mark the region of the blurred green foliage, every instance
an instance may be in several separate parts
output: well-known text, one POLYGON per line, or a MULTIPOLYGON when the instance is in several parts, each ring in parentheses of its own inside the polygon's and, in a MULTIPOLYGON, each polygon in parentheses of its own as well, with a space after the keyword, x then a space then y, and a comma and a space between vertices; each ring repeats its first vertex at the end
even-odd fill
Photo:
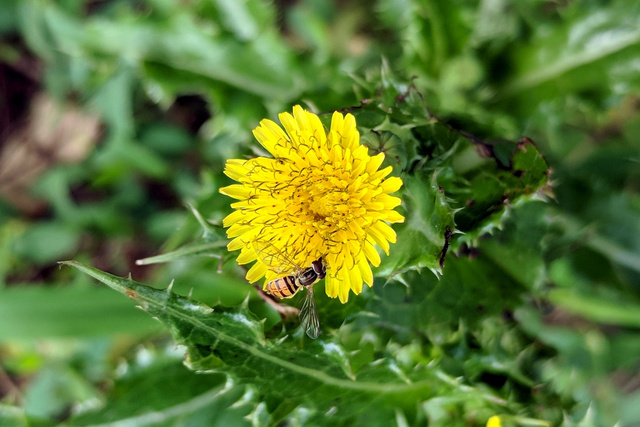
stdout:
MULTIPOLYGON (((28 126, 36 94, 44 91, 61 110, 70 105, 101 123, 86 155, 69 162, 50 161, 22 187, 19 203, 5 191, 18 177, 0 174, 0 426, 120 423, 124 425, 382 425, 483 426, 491 415, 500 415, 504 426, 633 426, 640 423, 640 167, 640 72, 640 1, 455 0, 299 1, 66 0, 62 1, 11 0, 0 2, 0 117, 3 141, 0 162, 10 157, 13 138, 28 126), (338 110, 355 114, 364 144, 388 155, 385 161, 405 183, 402 195, 406 223, 396 227, 399 239, 376 272, 376 285, 344 306, 316 291, 323 333, 317 341, 306 340, 296 321, 284 319, 260 298, 226 250, 221 221, 231 207, 216 190, 230 181, 221 173, 226 159, 257 154, 251 131, 263 117, 272 119, 298 102, 322 114, 338 110), (154 321, 123 296, 55 261, 76 259, 80 268, 125 294, 166 325, 154 321), (100 273, 132 277, 148 286, 100 273)), ((53 131, 47 156, 78 149, 82 135, 65 139, 53 131)), ((25 174, 35 169, 27 163, 16 167, 25 174)))

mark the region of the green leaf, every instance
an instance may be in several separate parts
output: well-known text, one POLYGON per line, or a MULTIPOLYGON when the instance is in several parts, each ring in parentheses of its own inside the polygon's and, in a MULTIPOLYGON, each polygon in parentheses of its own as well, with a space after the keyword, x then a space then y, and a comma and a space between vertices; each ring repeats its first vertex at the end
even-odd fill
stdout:
POLYGON ((24 411, 23 409, 18 407, 0 404, 0 427, 26 427, 29 425, 24 411))
POLYGON ((581 295, 573 290, 563 289, 559 289, 549 292, 549 300, 565 309, 570 313, 582 316, 601 323, 608 324, 640 328, 640 304, 636 303, 624 302, 608 301, 600 295, 595 296, 585 295, 581 295))
POLYGON ((195 242, 182 247, 174 251, 163 254, 145 258, 136 261, 136 265, 145 265, 168 262, 202 256, 209 257, 220 257, 223 255, 214 255, 226 251, 226 246, 229 241, 215 241, 217 242, 203 243, 195 242))
POLYGON ((187 348, 186 363, 190 368, 201 371, 223 373, 242 384, 253 387, 275 422, 288 416, 317 425, 359 419, 375 420, 374 425, 388 425, 401 410, 412 420, 416 402, 429 398, 445 383, 433 368, 419 364, 409 369, 402 369, 392 360, 376 362, 361 366, 356 373, 349 364, 347 356, 341 346, 324 338, 309 343, 300 329, 295 335, 273 340, 265 339, 261 324, 244 306, 231 310, 213 309, 194 300, 176 295, 170 290, 156 290, 127 279, 122 279, 72 261, 62 263, 74 267, 133 299, 146 311, 167 325, 176 341, 187 348), (333 414, 326 418, 327 410, 333 414))
POLYGON ((36 286, 14 286, 0 291, 0 340, 33 339, 52 337, 82 337, 121 334, 146 334, 155 333, 160 330, 159 325, 130 303, 111 292, 92 286, 57 286, 51 283, 48 287, 36 286))
POLYGON ((378 297, 367 306, 368 311, 373 312, 382 324, 394 325, 397 329, 396 333, 404 332, 411 336, 415 330, 427 333, 434 342, 441 341, 437 338, 442 330, 456 326, 461 320, 473 328, 481 321, 489 316, 498 315, 518 304, 524 289, 507 275, 499 264, 495 264, 490 258, 484 255, 481 247, 472 257, 466 256, 448 258, 441 276, 437 278, 431 274, 411 272, 403 275, 403 285, 392 282, 384 286, 375 286, 375 292, 378 297))
POLYGON ((58 223, 49 223, 44 221, 33 225, 14 241, 13 247, 15 254, 23 259, 31 261, 37 264, 43 264, 50 263, 74 253, 77 248, 80 237, 77 231, 70 227, 62 225, 58 223))
MULTIPOLYGON (((474 164, 480 165, 474 170, 470 170, 464 175, 469 184, 460 184, 454 181, 442 184, 445 189, 459 193, 462 197, 457 198, 458 206, 465 206, 456 215, 456 224, 465 234, 457 239, 456 246, 464 242, 475 247, 481 235, 500 227, 506 218, 510 207, 520 206, 531 201, 544 199, 545 192, 549 192, 548 183, 550 172, 549 166, 537 147, 530 139, 524 138, 516 144, 506 142, 491 144, 480 142, 476 143, 477 156, 487 158, 488 162, 474 164)), ((454 169, 456 164, 454 159, 454 169)))
POLYGON ((404 182, 405 191, 403 197, 407 214, 405 223, 396 227, 399 242, 391 247, 389 256, 384 258, 380 267, 377 271, 378 276, 392 277, 411 269, 429 268, 436 275, 441 274, 449 238, 455 232, 454 211, 449 205, 447 198, 437 182, 438 172, 429 177, 405 177, 404 182))
POLYGON ((295 95, 299 89, 292 82, 292 76, 287 72, 290 59, 289 53, 283 49, 272 35, 242 43, 232 38, 213 34, 204 27, 195 23, 193 17, 178 8, 168 21, 161 23, 150 21, 117 22, 92 20, 85 26, 80 48, 106 55, 130 58, 140 63, 155 62, 167 65, 177 70, 190 72, 220 81, 248 92, 271 98, 288 99, 295 95), (262 50, 276 50, 278 55, 271 53, 268 62, 262 54, 262 50))
MULTIPOLYGON (((0 35, 10 34, 16 31, 17 15, 17 6, 18 2, 12 1, 4 2, 0 5, 0 35)), ((5 46, 0 47, 0 51, 4 50, 7 47, 5 46)), ((1 57, 6 52, 1 52, 0 55, 1 57)))
POLYGON ((624 425, 633 425, 637 424, 640 420, 640 392, 636 391, 628 395, 621 405, 621 418, 624 425))
POLYGON ((271 6, 255 0, 240 2, 232 0, 217 0, 215 3, 221 14, 223 23, 232 30, 238 39, 243 40, 251 40, 257 38, 262 30, 269 28, 267 24, 271 24, 270 19, 263 18, 271 18, 271 10, 267 7, 271 6), (266 21, 263 25, 259 20, 266 21))
POLYGON ((544 250, 540 239, 550 231, 546 219, 546 204, 537 202, 512 210, 500 221, 500 231, 493 230, 493 238, 481 240, 477 247, 483 257, 500 268, 505 278, 504 282, 511 281, 525 289, 536 290, 541 288, 544 284, 548 274, 544 258, 544 250))
POLYGON ((116 423, 120 426, 172 425, 241 426, 250 426, 248 416, 256 407, 244 394, 244 387, 226 383, 223 375, 199 375, 186 369, 178 358, 164 356, 145 349, 143 354, 138 355, 144 363, 126 365, 120 369, 126 373, 119 377, 110 391, 104 404, 96 410, 86 411, 72 418, 71 424, 75 426, 86 426, 105 423, 116 423))
POLYGON ((513 49, 516 69, 507 83, 500 89, 499 98, 512 97, 527 92, 528 99, 544 96, 556 96, 559 88, 562 93, 604 88, 602 83, 620 82, 620 73, 626 71, 626 80, 639 81, 630 72, 631 63, 640 51, 640 9, 638 2, 613 1, 605 7, 578 7, 574 5, 565 12, 566 18, 562 24, 554 26, 542 25, 537 27, 533 37, 517 48, 513 49))
POLYGON ((136 265, 146 265, 158 263, 162 263, 194 257, 213 257, 221 259, 225 258, 229 256, 226 246, 229 240, 223 238, 220 231, 207 222, 193 205, 187 204, 189 208, 202 229, 202 237, 197 240, 168 253, 142 259, 136 261, 136 265))
POLYGON ((68 366, 59 366, 42 369, 30 383, 25 398, 25 409, 28 417, 38 419, 52 419, 61 415, 71 404, 80 402, 85 403, 98 399, 99 393, 87 379, 82 377, 68 366))

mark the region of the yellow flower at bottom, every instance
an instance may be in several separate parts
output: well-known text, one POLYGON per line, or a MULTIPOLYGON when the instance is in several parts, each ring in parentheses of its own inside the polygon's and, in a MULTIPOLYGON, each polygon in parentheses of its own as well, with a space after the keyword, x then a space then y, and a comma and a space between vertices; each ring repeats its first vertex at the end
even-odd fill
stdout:
POLYGON ((502 425, 500 417, 495 415, 491 417, 490 417, 488 421, 487 422, 486 427, 502 427, 502 425))
POLYGON ((373 277, 370 265, 378 266, 381 260, 375 246, 389 254, 389 242, 396 243, 396 234, 388 223, 404 222, 404 217, 394 210, 401 202, 400 198, 389 195, 402 187, 402 179, 395 177, 386 178, 393 168, 378 170, 384 159, 383 153, 370 157, 366 146, 361 146, 354 116, 335 112, 332 117, 330 131, 326 131, 318 116, 295 105, 293 114, 281 113, 279 118, 284 130, 273 121, 264 119, 252 133, 273 158, 259 157, 246 160, 231 159, 226 162, 225 174, 239 183, 222 188, 219 192, 239 200, 231 205, 234 210, 223 222, 230 240, 228 250, 241 250, 237 260, 240 265, 256 261, 246 275, 251 284, 265 276, 267 281, 292 272, 281 259, 285 258, 301 268, 309 267, 313 261, 323 258, 327 271, 325 292, 331 297, 339 297, 343 303, 347 301, 350 290, 357 294, 361 293, 363 282, 372 287, 373 277), (284 257, 268 256, 278 252, 284 257))

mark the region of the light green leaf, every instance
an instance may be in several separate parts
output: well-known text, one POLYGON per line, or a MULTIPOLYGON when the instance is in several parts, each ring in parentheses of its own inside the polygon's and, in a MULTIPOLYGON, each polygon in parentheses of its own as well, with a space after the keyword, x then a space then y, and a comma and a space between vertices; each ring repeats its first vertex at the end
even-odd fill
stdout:
POLYGON ((540 26, 532 40, 526 40, 526 45, 514 50, 517 69, 510 80, 501 88, 500 97, 511 97, 528 91, 531 97, 537 97, 541 93, 556 93, 559 86, 565 91, 578 91, 617 77, 612 71, 632 62, 640 51, 640 11, 638 2, 614 1, 606 8, 575 7, 566 12, 567 18, 563 24, 552 27, 540 26), (547 89, 539 90, 543 85, 548 85, 547 89))
POLYGON ((91 21, 86 24, 82 48, 108 55, 121 56, 142 64, 146 62, 155 62, 169 66, 177 70, 189 72, 216 80, 261 96, 283 100, 292 98, 299 90, 287 68, 289 57, 287 51, 280 51, 281 55, 270 55, 268 62, 261 49, 280 48, 269 44, 274 42, 272 37, 245 43, 220 35, 212 34, 204 27, 193 22, 194 17, 178 12, 167 22, 162 25, 137 21, 133 22, 91 21))
POLYGON ((608 301, 601 295, 596 296, 582 295, 570 289, 556 289, 549 292, 549 300, 573 314, 585 317, 600 323, 630 327, 640 327, 640 304, 627 301, 623 303, 622 302, 608 301))
POLYGON ((146 334, 155 333, 160 330, 159 325, 131 304, 111 292, 92 286, 80 286, 64 287, 51 284, 47 287, 37 286, 14 286, 0 291, 0 339, 32 339, 50 337, 75 337, 122 334, 146 334))
POLYGON ((26 427, 29 425, 25 414, 23 409, 15 406, 0 404, 0 427, 26 427))
POLYGON ((160 263, 164 263, 187 258, 200 256, 215 257, 221 257, 222 249, 226 252, 226 246, 229 241, 215 241, 217 242, 205 243, 196 243, 187 245, 171 252, 138 260, 136 262, 137 265, 146 265, 160 263))
POLYGON ((229 241, 221 236, 221 232, 208 223, 198 210, 192 204, 187 205, 202 229, 202 237, 196 241, 181 247, 179 249, 163 254, 142 259, 136 261, 136 265, 146 265, 158 263, 164 263, 177 260, 200 256, 211 257, 222 259, 229 256, 226 246, 229 241))
POLYGON ((61 415, 72 403, 79 403, 96 402, 99 395, 98 391, 89 381, 67 366, 57 366, 40 370, 36 376, 30 383, 25 396, 25 409, 28 416, 35 419, 52 419, 61 415))
POLYGON ((78 246, 78 242, 80 238, 77 231, 71 227, 62 225, 58 223, 51 223, 42 221, 29 227, 24 233, 15 240, 13 248, 14 254, 23 259, 31 261, 37 264, 44 264, 53 262, 59 259, 74 253, 78 246))

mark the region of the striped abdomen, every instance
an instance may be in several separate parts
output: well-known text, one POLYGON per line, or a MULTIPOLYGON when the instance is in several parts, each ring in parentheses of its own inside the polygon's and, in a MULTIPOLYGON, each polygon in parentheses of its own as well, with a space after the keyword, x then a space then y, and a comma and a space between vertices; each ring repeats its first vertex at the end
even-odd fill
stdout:
POLYGON ((296 276, 292 275, 277 278, 268 282, 264 290, 269 294, 279 298, 289 298, 293 296, 301 287, 298 282, 296 276))

